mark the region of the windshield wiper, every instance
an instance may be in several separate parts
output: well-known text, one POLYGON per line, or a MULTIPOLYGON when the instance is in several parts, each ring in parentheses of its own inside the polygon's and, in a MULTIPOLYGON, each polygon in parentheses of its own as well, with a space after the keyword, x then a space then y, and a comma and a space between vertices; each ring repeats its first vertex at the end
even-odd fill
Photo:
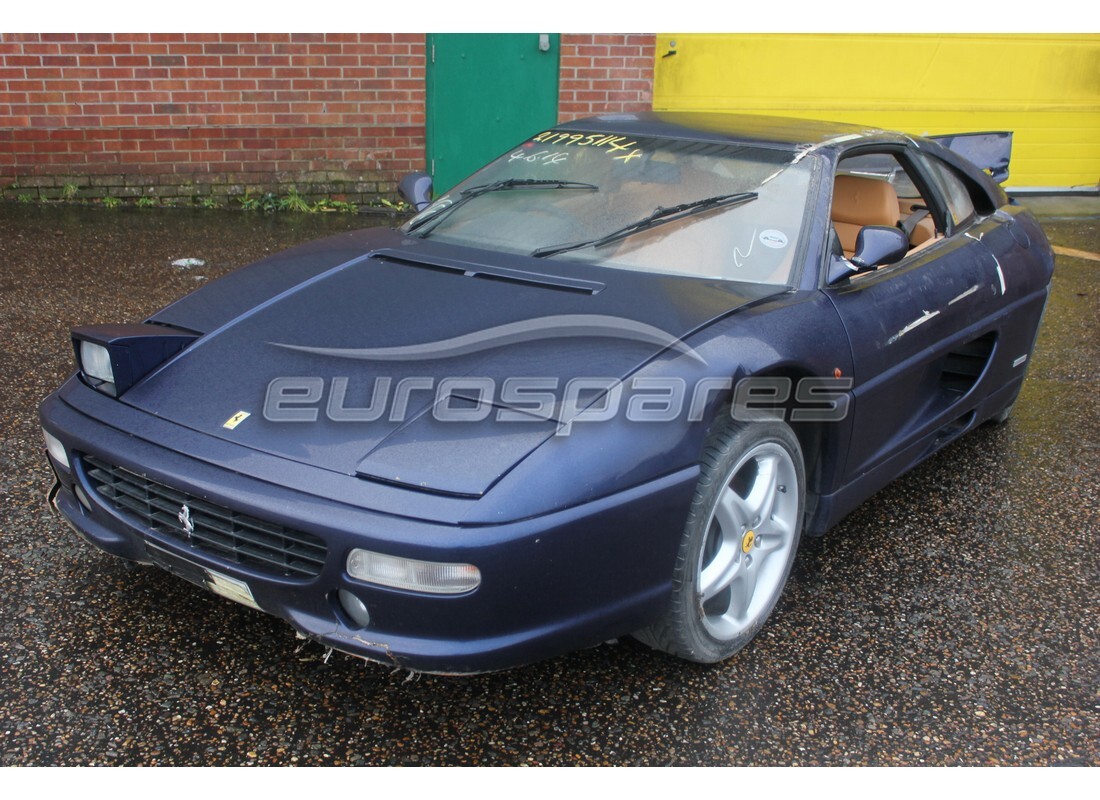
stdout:
POLYGON ((664 224, 676 221, 712 208, 737 205, 754 200, 758 197, 758 192, 742 192, 731 194, 714 196, 670 207, 659 207, 650 215, 597 238, 576 242, 541 247, 530 253, 534 257, 546 257, 574 250, 590 247, 597 247, 617 241, 639 232, 664 224))
POLYGON ((470 187, 462 191, 458 199, 434 213, 413 223, 406 229, 406 233, 411 233, 432 222, 437 223, 466 202, 474 198, 487 193, 518 188, 537 188, 570 189, 578 188, 598 190, 598 186, 588 183, 564 180, 524 178, 509 178, 491 183, 470 187))

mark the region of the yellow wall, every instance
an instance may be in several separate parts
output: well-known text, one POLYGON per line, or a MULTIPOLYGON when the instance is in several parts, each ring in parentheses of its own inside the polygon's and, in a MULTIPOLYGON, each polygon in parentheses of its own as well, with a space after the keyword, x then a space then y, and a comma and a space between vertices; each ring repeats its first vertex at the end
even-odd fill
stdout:
POLYGON ((725 110, 834 120, 922 134, 1009 129, 1015 133, 1009 186, 1097 188, 1100 183, 1100 35, 1039 35, 659 34, 657 38, 654 110, 725 110))

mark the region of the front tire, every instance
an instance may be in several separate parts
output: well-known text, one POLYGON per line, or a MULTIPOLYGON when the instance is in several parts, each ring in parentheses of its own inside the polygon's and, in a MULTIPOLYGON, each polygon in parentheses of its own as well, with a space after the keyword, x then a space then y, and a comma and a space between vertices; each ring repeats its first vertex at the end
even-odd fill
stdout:
POLYGON ((988 420, 995 425, 1002 425, 1009 420, 1013 412, 1016 402, 1015 400, 988 420))
POLYGON ((782 422, 738 423, 730 420, 711 436, 701 462, 701 474, 682 537, 673 576, 672 596, 666 614, 656 623, 634 634, 647 645, 692 661, 709 664, 726 659, 744 647, 756 635, 777 604, 794 560, 802 530, 806 481, 801 448, 792 430, 782 422))

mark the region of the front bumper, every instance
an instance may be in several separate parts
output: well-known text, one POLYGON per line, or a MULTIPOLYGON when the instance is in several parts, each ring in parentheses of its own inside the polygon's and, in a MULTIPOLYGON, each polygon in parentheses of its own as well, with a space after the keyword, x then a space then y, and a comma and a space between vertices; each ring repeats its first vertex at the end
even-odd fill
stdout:
MULTIPOLYGON (((346 501, 345 482, 360 479, 313 470, 305 482, 300 464, 288 470, 284 460, 240 447, 232 458, 225 445, 193 431, 173 430, 170 448, 149 439, 154 427, 132 415, 150 416, 111 400, 119 419, 93 418, 62 398, 88 389, 70 384, 42 403, 42 425, 65 445, 72 468, 53 462, 60 484, 51 500, 57 511, 86 541, 115 556, 160 566, 197 583, 213 574, 244 583, 259 609, 285 619, 299 634, 356 656, 411 670, 444 673, 474 673, 508 668, 598 643, 637 629, 659 615, 667 602, 676 549, 697 476, 695 469, 684 470, 623 492, 535 518, 495 525, 446 524, 370 509, 346 501), (96 489, 84 464, 89 455, 212 503, 319 537, 328 550, 316 576, 296 578, 232 561, 174 535, 145 526, 113 506, 96 489), (451 596, 429 595, 374 586, 351 578, 344 570, 348 552, 357 547, 406 558, 475 564, 481 571, 481 585, 469 593, 451 596), (341 590, 357 597, 370 614, 367 625, 356 623, 340 604, 341 590)), ((415 509, 420 495, 409 491, 409 509, 415 509)))

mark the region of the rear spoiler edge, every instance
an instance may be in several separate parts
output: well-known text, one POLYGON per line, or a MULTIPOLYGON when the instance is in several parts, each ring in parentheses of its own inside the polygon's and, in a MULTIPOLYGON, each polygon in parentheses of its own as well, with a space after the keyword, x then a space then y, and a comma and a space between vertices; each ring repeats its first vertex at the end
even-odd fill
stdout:
POLYGON ((1009 178, 1009 165, 1011 154, 1013 133, 1009 131, 936 135, 926 137, 966 159, 989 174, 998 184, 1002 184, 1009 178))

